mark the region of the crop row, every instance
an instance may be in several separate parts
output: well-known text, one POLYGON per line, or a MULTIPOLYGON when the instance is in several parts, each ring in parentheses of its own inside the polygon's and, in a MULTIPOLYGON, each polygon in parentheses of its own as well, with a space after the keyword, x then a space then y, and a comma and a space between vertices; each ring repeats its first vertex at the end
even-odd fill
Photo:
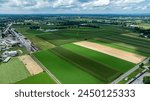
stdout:
POLYGON ((121 75, 121 72, 120 72, 109 67, 103 64, 101 64, 97 62, 85 57, 72 52, 68 50, 61 47, 55 47, 57 48, 53 48, 51 51, 55 54, 74 64, 81 68, 83 70, 89 73, 99 79, 105 81, 109 83, 110 82, 116 78, 120 75, 121 75))

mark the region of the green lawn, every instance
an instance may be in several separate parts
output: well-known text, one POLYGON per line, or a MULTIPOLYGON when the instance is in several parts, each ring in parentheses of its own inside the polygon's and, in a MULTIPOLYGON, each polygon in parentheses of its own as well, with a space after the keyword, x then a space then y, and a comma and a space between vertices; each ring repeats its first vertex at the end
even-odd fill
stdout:
POLYGON ((27 79, 22 80, 16 83, 19 84, 56 84, 54 80, 51 79, 47 73, 43 72, 43 73, 38 74, 27 78, 27 79))
POLYGON ((17 82, 23 79, 25 79, 30 76, 30 74, 26 68, 21 61, 17 58, 12 58, 8 63, 4 63, 0 64, 0 84, 8 84, 17 82))
POLYGON ((55 75, 57 79, 59 79, 60 82, 64 84, 96 84, 107 83, 105 82, 104 82, 98 79, 84 71, 83 71, 76 66, 72 64, 57 56, 48 50, 47 51, 43 51, 35 53, 34 54, 35 57, 50 71, 55 75))
POLYGON ((136 65, 134 64, 129 62, 115 57, 102 53, 89 49, 76 45, 72 44, 68 44, 61 46, 73 52, 86 57, 91 59, 95 61, 100 63, 105 64, 111 68, 119 71, 123 73, 127 71, 136 65))

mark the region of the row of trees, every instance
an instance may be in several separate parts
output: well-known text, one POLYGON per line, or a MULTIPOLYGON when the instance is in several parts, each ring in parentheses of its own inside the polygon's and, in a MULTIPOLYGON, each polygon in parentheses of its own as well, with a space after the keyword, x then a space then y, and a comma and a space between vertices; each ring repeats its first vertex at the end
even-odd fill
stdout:
POLYGON ((135 27, 134 30, 140 33, 143 33, 147 35, 148 34, 150 34, 150 29, 146 29, 138 27, 135 27))

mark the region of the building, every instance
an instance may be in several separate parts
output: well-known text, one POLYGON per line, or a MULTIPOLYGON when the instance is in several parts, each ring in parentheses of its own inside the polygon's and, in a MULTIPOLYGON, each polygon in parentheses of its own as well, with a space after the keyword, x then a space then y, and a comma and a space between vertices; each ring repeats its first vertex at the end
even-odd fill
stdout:
POLYGON ((2 55, 2 57, 13 57, 17 55, 19 53, 16 51, 5 51, 2 55))
POLYGON ((3 62, 3 63, 7 63, 11 58, 12 57, 8 57, 4 59, 3 62))

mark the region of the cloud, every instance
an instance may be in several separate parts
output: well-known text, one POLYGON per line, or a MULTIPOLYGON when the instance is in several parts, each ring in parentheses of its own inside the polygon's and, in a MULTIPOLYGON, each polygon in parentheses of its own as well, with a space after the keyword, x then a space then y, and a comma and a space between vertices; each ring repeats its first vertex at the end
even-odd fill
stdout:
POLYGON ((61 6, 62 8, 62 6, 65 7, 71 7, 75 5, 75 3, 76 5, 78 1, 76 0, 56 0, 52 3, 52 7, 56 8, 61 6))
POLYGON ((81 7, 83 7, 85 9, 93 7, 98 7, 108 5, 110 2, 110 0, 91 0, 93 1, 86 2, 82 4, 81 3, 81 7))
POLYGON ((126 4, 133 3, 139 3, 144 1, 146 0, 123 0, 123 3, 128 3, 126 4))
POLYGON ((0 0, 0 14, 1 12, 10 11, 15 11, 20 13, 21 12, 33 12, 33 11, 38 13, 39 10, 45 12, 54 11, 52 12, 59 11, 63 11, 71 12, 71 13, 78 10, 80 12, 88 12, 86 13, 93 12, 101 11, 105 12, 106 10, 110 12, 121 11, 119 12, 125 11, 129 11, 135 9, 141 11, 147 10, 147 12, 149 8, 150 10, 150 6, 147 5, 150 3, 149 0, 0 0))
POLYGON ((117 5, 121 5, 119 6, 124 5, 135 4, 140 3, 146 1, 144 0, 111 0, 111 3, 117 5))

